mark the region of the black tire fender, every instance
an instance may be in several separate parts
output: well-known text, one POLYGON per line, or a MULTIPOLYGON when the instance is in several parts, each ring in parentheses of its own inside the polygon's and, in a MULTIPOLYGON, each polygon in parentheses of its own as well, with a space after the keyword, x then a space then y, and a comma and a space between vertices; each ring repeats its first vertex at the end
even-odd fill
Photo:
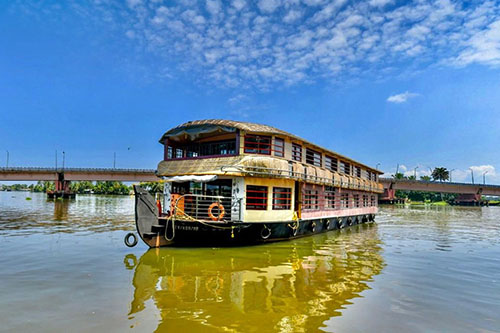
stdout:
POLYGON ((130 233, 127 234, 124 239, 124 242, 127 247, 133 247, 138 244, 138 239, 135 233, 130 232, 130 233), (130 242, 130 237, 134 238, 132 242, 130 242))

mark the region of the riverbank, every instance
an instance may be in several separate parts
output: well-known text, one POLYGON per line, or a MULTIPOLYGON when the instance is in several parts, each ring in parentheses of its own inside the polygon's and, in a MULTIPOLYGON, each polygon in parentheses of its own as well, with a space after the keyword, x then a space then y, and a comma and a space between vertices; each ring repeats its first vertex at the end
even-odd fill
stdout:
POLYGON ((447 202, 445 201, 429 202, 415 201, 411 201, 404 204, 413 205, 419 205, 436 206, 449 206, 451 205, 447 202))

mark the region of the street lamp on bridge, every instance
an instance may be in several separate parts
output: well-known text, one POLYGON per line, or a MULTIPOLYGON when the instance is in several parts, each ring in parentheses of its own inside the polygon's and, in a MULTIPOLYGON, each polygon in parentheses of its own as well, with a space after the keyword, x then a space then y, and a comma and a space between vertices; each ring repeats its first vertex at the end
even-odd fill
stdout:
POLYGON ((417 165, 414 169, 414 177, 416 181, 417 179, 416 174, 416 170, 420 167, 418 166, 417 165))
POLYGON ((6 163, 6 168, 8 168, 9 162, 9 152, 7 149, 6 154, 7 152, 6 163))
POLYGON ((483 173, 483 185, 485 185, 485 176, 488 172, 488 170, 484 172, 483 173))
POLYGON ((472 184, 474 184, 474 178, 473 169, 471 168, 469 168, 471 172, 471 176, 472 184))

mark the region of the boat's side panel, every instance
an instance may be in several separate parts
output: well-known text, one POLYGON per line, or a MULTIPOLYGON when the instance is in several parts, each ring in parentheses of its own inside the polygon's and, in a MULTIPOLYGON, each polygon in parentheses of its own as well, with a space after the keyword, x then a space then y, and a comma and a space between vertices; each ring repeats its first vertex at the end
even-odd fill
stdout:
MULTIPOLYGON (((290 209, 284 210, 273 210, 273 187, 288 188, 291 192, 291 198, 294 198, 295 181, 290 179, 272 178, 245 177, 245 186, 251 185, 260 186, 265 186, 267 189, 267 205, 266 209, 260 210, 252 210, 246 209, 246 201, 243 201, 242 208, 244 212, 244 222, 256 222, 279 221, 285 221, 292 220, 294 211, 294 204, 292 200, 290 209)), ((246 192, 245 198, 249 196, 246 192)))
MULTIPOLYGON (((373 221, 375 215, 361 215, 356 216, 300 221, 256 223, 230 223, 222 225, 218 224, 202 223, 193 221, 177 220, 174 222, 175 232, 175 238, 170 242, 161 242, 159 246, 177 245, 206 246, 210 245, 223 246, 231 246, 257 244, 292 239, 344 228, 373 221)), ((152 247, 156 247, 155 243, 158 236, 164 239, 162 232, 145 243, 152 247)))

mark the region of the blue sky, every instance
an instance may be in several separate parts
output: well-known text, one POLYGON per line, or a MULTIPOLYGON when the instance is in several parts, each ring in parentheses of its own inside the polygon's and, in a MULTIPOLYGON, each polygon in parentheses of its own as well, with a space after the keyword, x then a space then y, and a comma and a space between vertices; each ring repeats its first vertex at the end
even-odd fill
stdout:
POLYGON ((500 95, 500 4, 496 2, 423 1, 371 0, 362 2, 310 0, 292 1, 267 0, 203 1, 20 1, 0 2, 0 164, 4 166, 8 150, 11 166, 53 166, 55 151, 65 151, 67 166, 111 167, 115 151, 117 167, 154 168, 162 156, 162 147, 157 141, 166 130, 188 120, 212 118, 224 118, 269 124, 293 133, 338 152, 391 173, 400 163, 400 170, 412 174, 416 166, 418 175, 429 174, 428 167, 443 166, 453 170, 453 181, 470 181, 470 167, 474 169, 477 180, 485 170, 488 183, 500 183, 500 95))

